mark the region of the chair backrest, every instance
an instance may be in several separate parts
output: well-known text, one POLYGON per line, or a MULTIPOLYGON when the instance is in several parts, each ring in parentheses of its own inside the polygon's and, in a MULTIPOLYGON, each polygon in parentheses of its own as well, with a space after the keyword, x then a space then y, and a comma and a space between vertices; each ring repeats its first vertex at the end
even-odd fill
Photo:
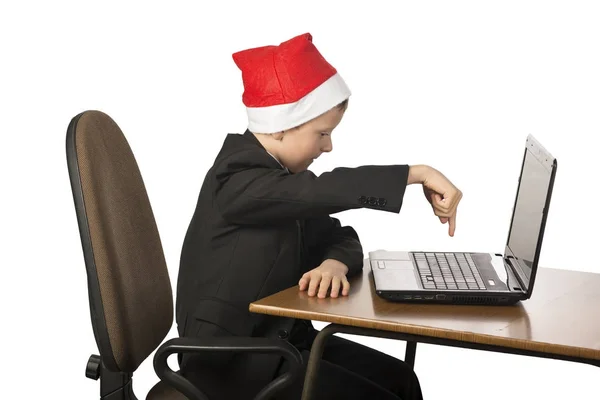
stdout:
POLYGON ((98 111, 86 111, 73 118, 68 128, 66 141, 67 161, 86 267, 92 326, 102 361, 109 370, 133 373, 138 367, 160 344, 172 326, 173 320, 173 294, 159 233, 141 174, 128 142, 117 124, 107 115, 98 111))

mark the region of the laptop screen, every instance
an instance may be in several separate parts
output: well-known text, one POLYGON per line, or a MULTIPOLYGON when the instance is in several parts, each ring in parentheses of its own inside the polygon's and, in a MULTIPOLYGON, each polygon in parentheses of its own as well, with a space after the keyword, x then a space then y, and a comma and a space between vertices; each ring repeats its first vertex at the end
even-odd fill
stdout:
POLYGON ((526 285, 529 285, 533 263, 535 259, 536 250, 540 237, 542 224, 545 223, 544 213, 550 186, 552 182, 552 163, 555 159, 535 142, 531 144, 528 140, 528 146, 523 161, 522 173, 515 203, 512 223, 507 245, 510 250, 507 255, 511 253, 518 261, 526 285))

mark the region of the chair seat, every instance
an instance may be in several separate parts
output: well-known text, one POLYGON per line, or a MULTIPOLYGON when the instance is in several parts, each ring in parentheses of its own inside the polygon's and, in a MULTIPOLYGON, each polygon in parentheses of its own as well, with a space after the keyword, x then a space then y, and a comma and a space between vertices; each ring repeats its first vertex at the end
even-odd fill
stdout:
POLYGON ((186 396, 182 394, 164 382, 160 381, 150 390, 145 400, 188 400, 186 396))

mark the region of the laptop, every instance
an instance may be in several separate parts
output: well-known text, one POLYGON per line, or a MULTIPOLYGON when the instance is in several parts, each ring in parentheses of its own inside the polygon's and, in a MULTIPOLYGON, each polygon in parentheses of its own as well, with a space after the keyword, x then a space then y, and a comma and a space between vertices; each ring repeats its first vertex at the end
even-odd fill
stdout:
POLYGON ((503 254, 475 252, 386 251, 382 250, 368 252, 376 293, 387 300, 405 302, 461 304, 507 305, 528 299, 532 295, 557 166, 557 160, 531 135, 527 135, 525 148, 507 240, 503 254))

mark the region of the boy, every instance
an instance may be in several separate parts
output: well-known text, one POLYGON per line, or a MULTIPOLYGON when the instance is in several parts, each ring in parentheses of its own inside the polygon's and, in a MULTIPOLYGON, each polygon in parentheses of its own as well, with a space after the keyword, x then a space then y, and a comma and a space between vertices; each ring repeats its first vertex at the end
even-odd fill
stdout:
MULTIPOLYGON (((278 337, 289 341, 301 351, 306 362, 316 331, 309 322, 248 313, 248 306, 251 302, 297 284, 311 296, 351 296, 348 278, 362 271, 363 251, 356 232, 328 215, 350 209, 367 208, 399 213, 407 184, 421 183, 435 213, 443 223, 449 222, 449 234, 454 235, 456 210, 462 194, 440 173, 431 167, 399 165, 335 169, 318 177, 307 169, 314 159, 332 150, 331 134, 343 117, 351 93, 342 78, 317 50, 310 34, 303 34, 275 46, 264 46, 234 53, 233 59, 242 72, 244 87, 243 101, 247 108, 249 123, 245 134, 229 134, 212 167, 207 174, 183 245, 177 291, 177 323, 180 336, 207 336, 224 335, 278 337)), ((323 398, 366 399, 422 399, 419 383, 413 370, 404 362, 355 343, 333 336, 328 342, 320 369, 318 394, 323 398)), ((231 356, 205 355, 180 358, 181 372, 214 398, 251 399, 262 387, 286 369, 279 356, 242 354, 231 356)), ((303 381, 302 377, 279 398, 299 399, 303 381)))

